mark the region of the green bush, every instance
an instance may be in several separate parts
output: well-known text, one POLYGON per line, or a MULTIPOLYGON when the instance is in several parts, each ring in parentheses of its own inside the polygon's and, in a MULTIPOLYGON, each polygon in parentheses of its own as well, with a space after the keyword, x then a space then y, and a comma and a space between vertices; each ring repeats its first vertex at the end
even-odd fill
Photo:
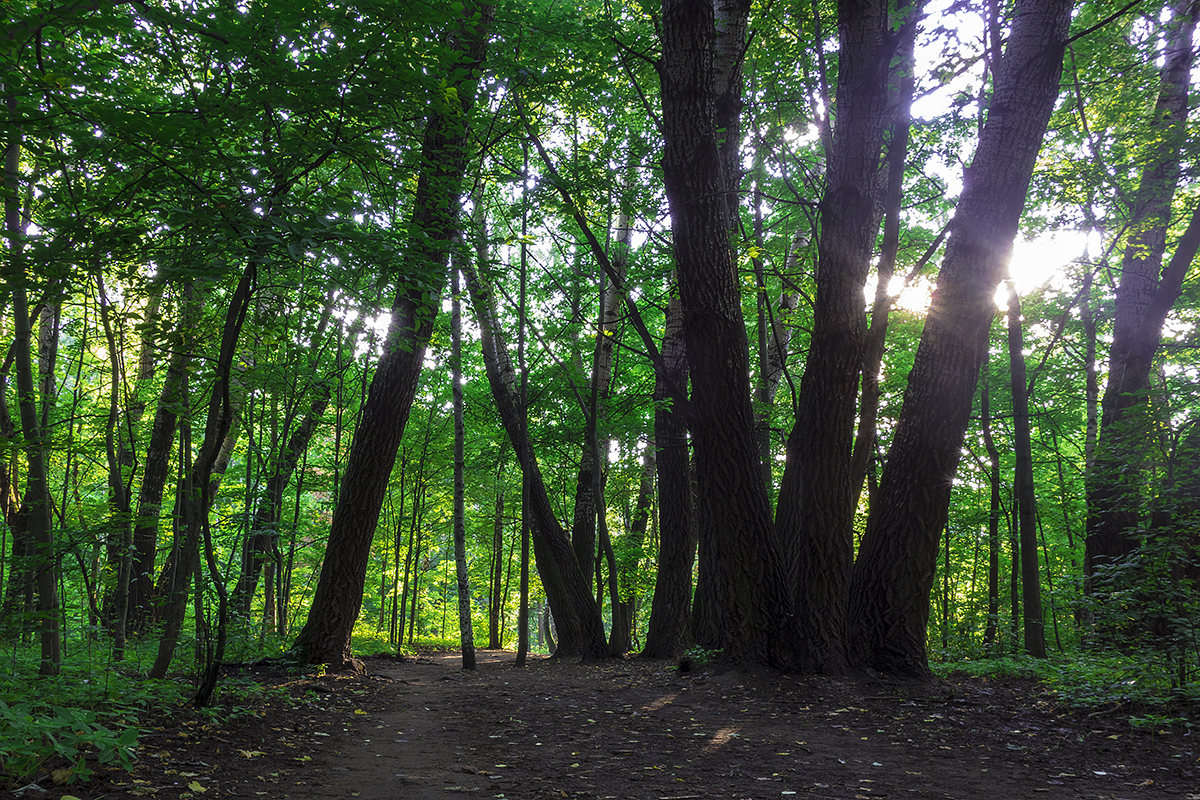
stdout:
POLYGON ((100 764, 114 764, 126 770, 131 769, 139 730, 131 726, 98 723, 94 711, 56 706, 38 706, 28 703, 10 705, 0 700, 0 777, 11 786, 18 785, 34 777, 42 767, 61 760, 67 764, 55 771, 55 782, 66 783, 87 779, 94 773, 87 759, 92 756, 100 764))

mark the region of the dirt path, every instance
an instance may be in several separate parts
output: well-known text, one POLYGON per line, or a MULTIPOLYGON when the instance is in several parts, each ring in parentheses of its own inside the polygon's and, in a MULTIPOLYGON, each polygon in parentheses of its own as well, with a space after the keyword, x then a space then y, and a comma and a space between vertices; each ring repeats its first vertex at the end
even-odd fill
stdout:
MULTIPOLYGON (((369 660, 372 677, 335 676, 287 681, 288 690, 305 697, 300 708, 278 708, 218 731, 182 721, 179 730, 166 726, 149 738, 137 774, 69 787, 82 800, 131 797, 358 798, 362 800, 455 800, 462 798, 637 800, 841 798, 901 798, 973 800, 1174 798, 1200 800, 1200 770, 1194 738, 1185 732, 1138 732, 1112 717, 1067 711, 1025 682, 966 681, 928 686, 694 671, 682 674, 669 665, 633 660, 587 664, 534 659, 525 670, 514 670, 512 653, 485 652, 475 673, 462 672, 458 655, 430 655, 405 662, 369 660)), ((38 797, 61 797, 61 789, 38 797)))

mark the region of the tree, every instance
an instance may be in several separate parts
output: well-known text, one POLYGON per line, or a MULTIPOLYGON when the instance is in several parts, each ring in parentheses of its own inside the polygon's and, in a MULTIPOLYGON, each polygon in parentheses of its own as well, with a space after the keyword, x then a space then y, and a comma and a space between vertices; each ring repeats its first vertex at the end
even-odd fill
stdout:
POLYGON ((402 279, 393 304, 387 337, 346 466, 346 474, 331 530, 327 554, 306 624, 295 640, 296 651, 308 662, 340 665, 350 662, 350 635, 360 607, 370 547, 383 499, 413 398, 446 276, 451 238, 455 228, 462 181, 466 165, 470 114, 494 5, 468 2, 448 63, 443 65, 447 85, 434 100, 423 139, 422 168, 413 207, 408 245, 400 273, 402 279))
POLYGON ((698 593, 693 628, 699 644, 724 651, 731 660, 781 664, 780 635, 789 604, 784 584, 783 561, 776 542, 766 490, 761 481, 750 396, 748 343, 729 231, 731 227, 714 117, 713 12, 711 4, 667 0, 662 8, 663 54, 661 67, 664 147, 663 178, 671 215, 686 346, 692 390, 689 406, 689 425, 695 445, 701 580, 709 585, 698 593))
MULTIPOLYGON (((5 148, 4 173, 4 225, 7 242, 6 281, 11 294, 14 335, 13 347, 17 384, 19 415, 27 467, 26 491, 23 504, 30 541, 32 545, 31 561, 37 593, 37 613, 41 646, 39 674, 45 676, 59 675, 62 660, 58 581, 58 554, 53 533, 44 436, 45 421, 39 417, 33 377, 31 316, 28 296, 29 280, 23 252, 23 243, 28 225, 22 218, 18 189, 24 182, 20 170, 22 139, 21 127, 11 125, 5 148)), ((15 118, 18 106, 14 87, 9 85, 6 93, 6 110, 15 118)))
POLYGON ((952 232, 917 353, 891 448, 854 569, 850 593, 848 645, 852 664, 900 674, 927 677, 926 625, 940 537, 948 514, 950 493, 996 306, 993 297, 1011 251, 1035 163, 1058 92, 1072 4, 1063 0, 1022 0, 1017 6, 1003 60, 997 65, 992 100, 972 164, 965 169, 964 186, 951 226, 952 232))
POLYGON ((1101 417, 1095 457, 1088 475, 1088 527, 1085 556, 1085 573, 1091 578, 1099 567, 1116 564, 1137 549, 1140 508, 1140 468, 1146 429, 1145 410, 1151 370, 1166 317, 1177 299, 1196 252, 1195 238, 1200 232, 1200 212, 1194 213, 1166 268, 1161 267, 1172 217, 1172 206, 1181 172, 1181 154, 1185 141, 1189 99, 1190 74, 1196 59, 1193 40, 1200 4, 1180 1, 1171 8, 1158 93, 1148 135, 1149 151, 1129 213, 1131 231, 1122 260, 1114 312, 1113 338, 1108 357, 1108 379, 1101 402, 1101 417))
MULTIPOLYGON (((861 300, 882 211, 880 158, 889 96, 889 71, 898 37, 890 32, 889 3, 873 0, 839 2, 839 77, 834 128, 823 199, 813 325, 793 428, 788 440, 788 461, 780 488, 776 525, 787 556, 789 585, 794 586, 794 638, 801 649, 796 666, 807 672, 837 672, 844 668, 843 641, 844 612, 853 560, 853 529, 855 488, 852 484, 852 459, 856 398, 866 329, 861 300)), ((906 20, 908 31, 915 29, 915 20, 906 20)))

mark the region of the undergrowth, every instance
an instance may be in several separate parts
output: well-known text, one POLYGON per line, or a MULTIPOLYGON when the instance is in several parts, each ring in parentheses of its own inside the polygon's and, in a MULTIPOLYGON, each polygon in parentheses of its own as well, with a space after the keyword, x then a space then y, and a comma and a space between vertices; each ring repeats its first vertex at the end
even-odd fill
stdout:
POLYGON ((1038 659, 1023 655, 947 662, 931 665, 935 674, 941 677, 956 675, 1001 679, 1008 678, 1036 680, 1066 704, 1087 712, 1110 712, 1129 721, 1133 727, 1182 727, 1190 729, 1194 718, 1200 717, 1200 685, 1193 682, 1180 686, 1164 675, 1152 657, 1134 654, 1086 652, 1061 654, 1048 659, 1038 659))

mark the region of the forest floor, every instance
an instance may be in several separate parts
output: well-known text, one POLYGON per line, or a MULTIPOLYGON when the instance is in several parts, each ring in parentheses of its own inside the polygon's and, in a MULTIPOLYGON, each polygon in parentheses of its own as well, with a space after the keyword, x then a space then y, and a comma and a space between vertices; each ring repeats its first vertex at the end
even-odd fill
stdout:
POLYGON ((364 800, 459 800, 463 798, 630 800, 861 798, 962 798, 966 800, 1034 800, 1038 798, 1174 798, 1200 800, 1200 741, 1187 730, 1134 730, 1118 710, 1087 713, 1066 707, 1033 681, 962 678, 920 684, 715 671, 633 659, 588 663, 532 657, 525 669, 515 669, 511 652, 479 651, 477 671, 464 672, 459 654, 426 654, 414 659, 367 658, 367 674, 298 675, 261 668, 238 671, 224 680, 278 687, 261 698, 254 712, 217 723, 180 711, 162 718, 143 738, 134 772, 99 772, 89 783, 27 791, 21 797, 58 798, 349 798, 364 800))

